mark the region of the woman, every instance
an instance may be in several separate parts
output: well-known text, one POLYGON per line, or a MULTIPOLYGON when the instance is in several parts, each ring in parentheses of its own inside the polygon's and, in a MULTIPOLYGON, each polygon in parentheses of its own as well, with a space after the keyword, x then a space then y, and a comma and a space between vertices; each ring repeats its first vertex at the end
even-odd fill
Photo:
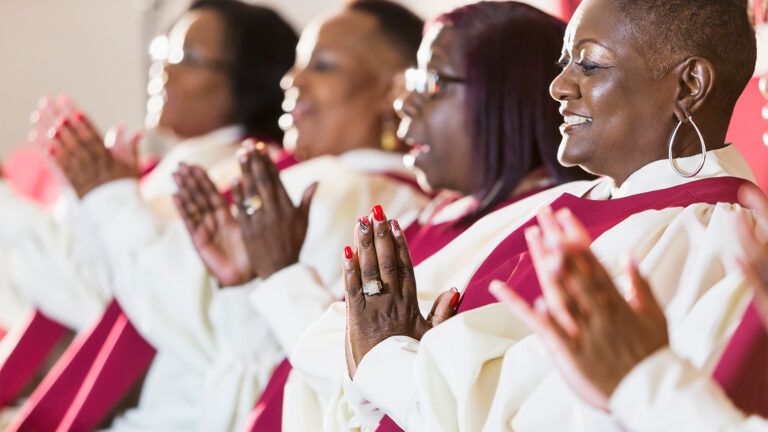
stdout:
MULTIPOLYGON (((269 227, 258 248, 245 250, 243 244, 226 236, 201 245, 193 234, 195 246, 208 248, 200 254, 206 262, 217 253, 229 253, 242 258, 248 253, 270 251, 268 266, 254 269, 235 266, 224 271, 212 266, 213 284, 193 252, 181 224, 171 226, 158 237, 153 229, 139 223, 140 235, 131 234, 130 245, 111 237, 108 248, 115 267, 116 296, 138 328, 158 349, 161 355, 183 358, 190 380, 183 394, 206 407, 197 417, 189 416, 186 426, 207 430, 240 429, 276 362, 283 357, 262 319, 244 299, 258 286, 258 280, 246 287, 237 287, 257 275, 264 279, 288 266, 311 275, 312 260, 328 260, 323 253, 304 254, 299 264, 302 242, 288 242, 278 233, 301 229, 290 222, 303 223, 309 250, 332 247, 332 238, 342 242, 349 229, 340 221, 364 208, 370 200, 382 200, 405 214, 422 206, 425 199, 420 191, 401 177, 407 176, 399 153, 385 151, 382 147, 390 147, 386 118, 392 114, 390 94, 396 73, 412 63, 416 47, 407 36, 421 29, 421 21, 406 9, 389 2, 367 1, 354 4, 318 26, 309 27, 298 49, 297 64, 291 74, 299 94, 293 113, 296 130, 300 131, 299 156, 310 159, 283 172, 281 180, 294 200, 304 194, 306 206, 290 209, 304 217, 270 218, 277 225, 269 227), (319 217, 307 213, 310 200, 319 217), (342 216, 327 218, 329 211, 339 212, 342 216), (307 133, 312 140, 311 148, 306 146, 307 133), (306 41, 318 42, 318 51, 306 41), (308 186, 319 179, 319 186, 308 186), (316 129, 320 123, 328 130, 316 129)), ((144 214, 126 209, 106 218, 101 191, 93 190, 84 199, 105 239, 116 231, 134 230, 144 214)), ((270 194, 248 188, 256 145, 251 146, 235 160, 244 174, 245 197, 236 196, 241 216, 252 215, 258 222, 271 205, 270 194)), ((174 180, 183 185, 186 173, 204 173, 183 163, 174 180)), ((164 370, 156 382, 174 378, 173 371, 164 370)), ((320 272, 319 276, 331 279, 337 276, 320 272)), ((296 93, 289 88, 288 99, 296 93)))
MULTIPOLYGON (((220 291, 219 295, 244 308, 242 315, 260 318, 279 343, 283 353, 291 352, 299 336, 331 303, 342 295, 339 269, 328 267, 336 250, 352 240, 345 219, 368 209, 371 201, 385 203, 392 212, 410 220, 427 201, 402 162, 401 145, 394 134, 392 103, 401 71, 415 62, 423 22, 406 9, 391 1, 356 1, 335 14, 314 22, 305 30, 299 43, 297 64, 286 78, 286 106, 292 108, 286 145, 292 145, 303 162, 278 174, 254 143, 249 143, 241 156, 242 181, 233 190, 233 196, 240 209, 237 223, 202 171, 194 167, 182 167, 177 176, 180 191, 177 202, 201 257, 212 274, 227 288, 220 291), (319 180, 316 189, 305 192, 307 184, 319 180), (214 230, 204 223, 205 219, 217 221, 214 230), (248 258, 247 267, 239 264, 244 256, 248 258), (243 249, 238 241, 228 241, 245 237, 243 249), (246 295, 250 297, 250 303, 237 300, 246 295)), ((240 357, 248 365, 262 348, 255 345, 249 349, 228 350, 230 356, 240 357)), ((249 327, 231 328, 229 337, 235 340, 250 340, 249 327)))
POLYGON ((205 279, 205 272, 185 240, 184 228, 175 229, 176 217, 171 196, 175 189, 172 174, 180 162, 201 164, 220 185, 227 185, 237 166, 233 161, 239 142, 246 136, 257 136, 276 143, 282 136, 275 123, 281 113, 282 93, 279 82, 294 61, 297 36, 288 24, 272 10, 234 1, 198 1, 179 19, 169 35, 169 57, 165 66, 164 103, 158 126, 182 139, 163 159, 154 170, 139 182, 134 149, 116 145, 111 153, 105 150, 98 133, 87 118, 79 111, 61 120, 50 137, 49 152, 65 173, 80 201, 83 217, 91 221, 88 233, 79 243, 100 245, 114 283, 105 285, 117 298, 149 341, 156 344, 154 329, 167 329, 164 324, 176 313, 184 317, 193 314, 185 330, 197 344, 193 350, 179 338, 182 352, 161 352, 151 368, 138 409, 124 416, 114 427, 147 427, 159 429, 189 429, 196 425, 200 412, 190 401, 190 394, 198 399, 203 380, 194 369, 214 355, 217 343, 210 327, 195 314, 207 315, 207 301, 192 296, 180 298, 172 308, 160 310, 150 323, 136 315, 148 287, 138 284, 130 270, 133 264, 144 270, 166 266, 169 256, 133 254, 137 250, 151 251, 150 245, 163 244, 177 253, 173 263, 195 282, 184 286, 190 290, 207 291, 199 282, 205 279), (166 410, 152 409, 159 397, 166 410), (185 248, 193 254, 183 255, 185 248), (126 253, 136 260, 125 259, 126 253))
MULTIPOLYGON (((542 201, 543 211, 568 207, 588 228, 594 252, 609 269, 615 269, 620 251, 631 249, 667 309, 677 350, 699 366, 710 362, 728 336, 729 323, 739 318, 747 301, 744 280, 724 262, 731 246, 728 241, 735 218, 752 218, 752 213, 737 204, 736 189, 753 176, 734 148, 723 143, 733 106, 753 71, 756 42, 741 2, 696 2, 587 0, 581 4, 567 31, 561 61, 564 70, 551 84, 552 97, 560 102, 565 121, 561 128, 560 161, 606 177, 577 192, 542 201), (698 29, 717 21, 718 34, 702 34, 698 29)), ((529 302, 539 293, 523 233, 533 220, 512 221, 512 233, 486 258, 464 289, 458 315, 422 335, 412 320, 384 318, 380 310, 398 310, 398 316, 413 317, 413 281, 398 281, 391 290, 404 295, 365 296, 358 288, 377 275, 376 261, 398 260, 398 271, 409 274, 403 238, 395 236, 391 253, 380 256, 378 250, 347 261, 347 295, 351 298, 348 323, 366 323, 350 327, 350 350, 356 354, 355 391, 409 430, 572 430, 618 430, 615 419, 577 403, 549 364, 536 339, 521 325, 500 312, 486 288, 492 279, 504 279, 529 302), (386 332, 376 323, 387 323, 386 332)), ((454 264, 447 260, 438 266, 444 269, 454 264)))
MULTIPOLYGON (((547 85, 557 72, 549 59, 558 53, 564 25, 555 19, 529 6, 510 2, 486 2, 467 6, 439 16, 427 26, 419 53, 419 68, 406 73, 407 98, 400 102, 402 119, 399 131, 412 148, 407 158, 411 160, 423 189, 441 192, 425 209, 415 223, 402 226, 413 246, 412 255, 415 265, 425 261, 455 239, 470 250, 490 237, 502 235, 497 225, 487 225, 476 222, 516 214, 525 215, 527 206, 512 204, 562 181, 588 176, 579 170, 562 168, 555 160, 558 138, 556 105, 548 98, 547 85), (534 33, 538 41, 534 56, 520 44, 499 43, 510 40, 523 40, 534 33), (523 57, 527 60, 525 69, 519 67, 523 57), (516 122, 515 127, 506 127, 505 121, 516 122), (523 81, 517 76, 538 77, 523 81), (531 104, 519 103, 523 100, 535 100, 531 104)), ((333 382, 340 386, 344 362, 340 354, 344 336, 343 304, 336 304, 303 336, 290 359, 299 372, 291 377, 288 395, 314 394, 313 398, 287 398, 285 412, 319 413, 318 415, 284 416, 284 430, 318 429, 334 415, 322 412, 324 403, 311 407, 305 403, 326 399, 333 393, 333 382)), ((457 299, 455 291, 443 294, 432 310, 437 321, 450 315, 457 299)), ((386 217, 381 206, 375 206, 365 222, 375 231, 383 227, 379 220, 386 217)), ((463 283, 460 275, 470 270, 473 261, 467 252, 465 266, 448 273, 455 284, 463 283)), ((422 292, 420 297, 427 312, 438 293, 422 292)), ((416 276, 420 276, 421 266, 416 266, 416 276)))
MULTIPOLYGON (((529 245, 543 293, 542 306, 535 311, 503 282, 495 282, 490 289, 514 314, 542 339, 564 378, 581 400, 610 411, 627 429, 639 431, 674 430, 687 431, 728 430, 759 431, 768 429, 768 422, 756 416, 747 417, 737 410, 721 389, 705 375, 669 349, 669 337, 664 312, 635 265, 629 264, 630 290, 623 296, 618 293, 609 276, 589 249, 590 240, 583 227, 567 212, 561 212, 541 228, 547 237, 555 241, 553 247, 532 236, 529 245), (557 304, 591 304, 597 297, 605 300, 599 307, 591 308, 589 321, 581 320, 576 313, 560 309, 557 304), (556 266, 549 265, 556 249, 562 251, 556 266), (572 333, 563 330, 572 322, 578 323, 578 332, 572 333)), ((752 345, 733 350, 737 341, 731 342, 718 363, 741 370, 729 370, 756 384, 750 394, 735 392, 734 402, 748 402, 749 411, 765 416, 768 412, 768 371, 766 367, 768 343, 768 293, 763 275, 767 266, 765 245, 752 235, 753 227, 742 219, 742 243, 747 251, 741 265, 754 289, 756 309, 763 320, 763 328, 747 314, 737 329, 735 336, 747 335, 752 345), (762 330, 762 343, 755 340, 755 330, 762 330), (744 357, 744 350, 749 348, 755 350, 744 357)), ((741 200, 757 210, 761 218, 768 216, 768 201, 757 188, 745 188, 739 192, 741 200)), ((724 383, 716 371, 719 383, 724 383)))

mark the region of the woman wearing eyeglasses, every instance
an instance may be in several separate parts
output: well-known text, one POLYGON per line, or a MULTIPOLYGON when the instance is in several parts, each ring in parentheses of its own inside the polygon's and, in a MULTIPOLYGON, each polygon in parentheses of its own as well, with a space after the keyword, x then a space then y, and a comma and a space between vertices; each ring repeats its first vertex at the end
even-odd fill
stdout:
MULTIPOLYGON (((79 218, 70 222, 82 231, 59 243, 57 238, 27 238, 27 242, 47 249, 31 258, 51 260, 51 265, 32 260, 20 261, 27 288, 33 291, 36 306, 64 324, 78 329, 92 327, 101 312, 100 326, 111 314, 103 308, 114 294, 149 341, 155 345, 157 334, 173 333, 167 324, 176 313, 184 319, 184 332, 174 333, 179 352, 162 351, 152 364, 138 408, 122 417, 115 426, 168 430, 193 428, 201 414, 190 395, 202 393, 201 364, 214 355, 216 345, 207 314, 209 296, 204 296, 206 273, 186 239, 183 226, 173 229, 178 218, 171 198, 176 189, 172 176, 180 162, 197 164, 209 171, 219 187, 225 189, 239 168, 234 157, 242 139, 250 135, 275 144, 283 137, 278 125, 283 96, 279 80, 294 63, 297 34, 274 10, 235 1, 199 1, 195 2, 170 31, 168 58, 164 65, 163 104, 157 129, 180 140, 146 176, 139 180, 136 149, 138 139, 118 141, 112 151, 105 151, 102 137, 85 115, 68 104, 48 105, 39 111, 37 131, 48 135, 46 149, 66 176, 80 202, 76 204, 79 218), (175 300, 174 308, 164 308, 157 302, 150 320, 134 312, 150 288, 135 279, 152 274, 152 268, 161 274, 163 269, 178 270, 176 283, 190 294, 175 300), (76 277, 74 283, 63 285, 45 278, 55 270, 67 282, 76 277), (171 256, 150 252, 160 243, 174 251, 171 256), (124 256, 128 255, 142 262, 130 272, 124 256), (96 248, 95 254, 84 258, 76 254, 86 246, 96 248), (109 276, 97 281, 89 280, 101 269, 109 276), (190 334, 192 344, 177 334, 190 334), (163 410, 154 409, 158 400, 163 401, 163 410), (52 131, 45 130, 45 123, 53 124, 52 131)), ((36 429, 54 429, 58 423, 21 425, 36 429)), ((59 421, 63 413, 48 415, 44 421, 59 421)), ((34 406, 34 397, 22 411, 34 406)), ((262 335, 266 345, 270 343, 269 335, 262 335)), ((161 296, 171 289, 155 290, 161 296)))
MULTIPOLYGON (((582 170, 563 168, 557 161, 559 115, 548 95, 548 84, 558 71, 550 59, 558 53, 564 30, 562 22, 530 6, 511 2, 485 2, 463 7, 441 15, 427 25, 419 52, 419 67, 405 73, 407 96, 397 102, 401 119, 399 133, 412 149, 406 158, 416 172, 421 186, 426 190, 440 192, 414 223, 408 225, 393 221, 393 229, 404 230, 409 242, 417 280, 421 276, 422 262, 428 267, 431 256, 438 255, 444 247, 465 250, 464 256, 441 275, 449 286, 460 286, 483 254, 484 243, 504 233, 503 225, 493 221, 525 216, 532 208, 536 198, 527 198, 563 182, 590 177, 582 170), (523 26, 530 36, 536 35, 536 49, 528 51, 509 33, 523 26)), ((283 430, 307 430, 334 429, 340 420, 338 411, 326 411, 335 393, 340 392, 346 369, 343 353, 345 304, 337 303, 303 335, 291 358, 297 372, 292 374, 287 387, 284 412, 303 412, 302 416, 283 415, 283 430)), ((452 290, 444 293, 427 291, 419 293, 419 299, 430 316, 422 325, 430 326, 449 318, 455 311, 459 292, 452 290)), ((379 232, 386 217, 380 205, 361 220, 370 232, 379 232)), ((382 417, 373 413, 372 417, 358 416, 349 422, 356 425, 375 426, 382 417)), ((354 251, 348 246, 343 253, 350 258, 354 251)), ((371 288, 386 290, 387 283, 371 288)))
MULTIPOLYGON (((621 431, 627 427, 612 413, 613 405, 596 393, 588 400, 602 409, 594 409, 576 398, 550 362, 542 340, 532 335, 523 323, 510 317, 487 289, 491 280, 502 279, 525 301, 533 303, 541 293, 527 243, 550 246, 556 243, 546 234, 567 219, 580 219, 591 241, 591 249, 613 277, 618 276, 622 255, 630 252, 662 303, 669 327, 672 349, 695 365, 711 370, 751 296, 745 279, 733 261, 737 222, 743 218, 754 229, 754 213, 739 203, 738 189, 754 180, 745 160, 725 138, 733 107, 750 78, 755 64, 755 36, 747 19, 746 2, 643 0, 584 0, 566 30, 560 61, 563 70, 551 83, 551 96, 559 102, 564 121, 558 160, 605 176, 577 191, 558 191, 543 203, 539 216, 507 221, 509 235, 493 246, 462 290, 456 316, 431 329, 422 325, 414 306, 416 294, 442 279, 413 281, 404 237, 395 230, 392 237, 372 236, 358 226, 358 255, 342 261, 347 285, 350 350, 356 363, 353 387, 366 409, 378 408, 407 430, 621 431), (362 290, 377 274, 393 288, 374 297, 362 290), (377 262, 396 261, 398 272, 383 273, 377 262), (375 242, 375 251, 365 247, 366 242, 375 242)), ((562 330, 577 337, 580 326, 600 325, 590 312, 607 304, 599 295, 588 303, 556 302, 552 313, 567 312, 578 321, 562 323, 562 330)), ((437 270, 450 271, 463 256, 436 254, 430 262, 437 270)), ((546 265, 564 265, 556 248, 546 265)), ((628 281, 617 279, 624 290, 628 281)))

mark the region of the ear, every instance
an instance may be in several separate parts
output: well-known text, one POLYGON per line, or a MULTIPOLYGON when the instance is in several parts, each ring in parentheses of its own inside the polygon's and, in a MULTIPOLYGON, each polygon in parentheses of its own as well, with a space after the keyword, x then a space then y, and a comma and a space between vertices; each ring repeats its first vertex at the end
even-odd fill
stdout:
POLYGON ((689 116, 695 115, 702 107, 712 95, 713 90, 716 77, 716 71, 714 66, 709 60, 699 57, 689 57, 674 69, 678 76, 679 90, 675 110, 675 114, 679 121, 683 121, 689 116))
POLYGON ((382 78, 381 83, 382 84, 381 91, 381 103, 380 110, 385 113, 394 112, 394 103, 401 94, 405 88, 404 77, 403 72, 389 73, 388 76, 382 78))

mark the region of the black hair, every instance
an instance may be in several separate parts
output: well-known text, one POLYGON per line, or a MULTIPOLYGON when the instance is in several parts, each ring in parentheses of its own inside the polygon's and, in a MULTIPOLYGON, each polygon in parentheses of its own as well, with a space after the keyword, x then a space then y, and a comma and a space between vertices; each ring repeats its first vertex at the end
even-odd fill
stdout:
POLYGON ((392 45, 401 57, 403 68, 416 64, 416 54, 422 38, 422 32, 424 25, 424 21, 410 10, 399 4, 388 0, 356 0, 348 4, 347 9, 368 14, 375 18, 383 35, 392 45))
POLYGON ((278 119, 283 112, 282 108, 283 94, 280 84, 282 77, 294 64, 298 36, 291 26, 276 12, 266 7, 252 5, 235 0, 198 0, 193 3, 189 10, 210 10, 216 13, 224 22, 226 50, 230 63, 227 71, 234 101, 234 121, 244 126, 248 135, 281 142, 282 132, 278 125, 278 119))

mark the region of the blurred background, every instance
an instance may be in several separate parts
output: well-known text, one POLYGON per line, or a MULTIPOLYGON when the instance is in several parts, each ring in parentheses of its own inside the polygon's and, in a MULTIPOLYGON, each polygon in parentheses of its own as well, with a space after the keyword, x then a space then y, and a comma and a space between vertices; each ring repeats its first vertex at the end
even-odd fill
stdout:
MULTIPOLYGON (((102 129, 119 122, 131 130, 142 127, 147 109, 150 59, 149 44, 156 36, 164 34, 171 24, 189 5, 189 0, 0 0, 0 141, 0 159, 24 142, 29 126, 29 117, 41 95, 48 94, 54 96, 63 93, 70 96, 93 116, 102 129)), ((757 80, 753 80, 737 108, 729 139, 736 143, 752 164, 761 186, 768 186, 768 148, 763 143, 763 133, 766 128, 760 111, 765 101, 759 91, 757 80)), ((275 7, 299 30, 315 16, 343 4, 344 0, 271 0, 257 2, 275 7)), ((400 0, 426 18, 470 1, 462 0, 400 0)), ((558 16, 563 0, 523 0, 558 16)))

